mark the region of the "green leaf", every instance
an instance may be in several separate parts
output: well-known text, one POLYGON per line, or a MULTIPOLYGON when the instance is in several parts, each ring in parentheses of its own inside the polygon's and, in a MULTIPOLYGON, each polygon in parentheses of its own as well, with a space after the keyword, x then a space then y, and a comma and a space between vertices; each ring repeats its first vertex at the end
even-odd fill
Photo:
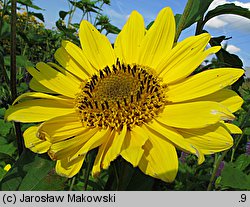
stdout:
POLYGON ((250 135, 250 127, 248 127, 244 129, 244 134, 246 135, 250 135))
POLYGON ((63 183, 61 179, 57 178, 55 179, 54 168, 55 163, 46 157, 48 156, 35 154, 28 150, 25 150, 21 156, 10 170, 4 177, 0 183, 0 190, 9 190, 13 191, 18 190, 26 190, 24 191, 31 190, 63 190, 63 183))
MULTIPOLYGON (((26 56, 17 55, 16 57, 16 61, 17 67, 22 67, 33 66, 33 64, 28 60, 26 56)), ((4 60, 6 66, 10 66, 10 56, 6 56, 5 55, 4 60)))
POLYGON ((204 24, 210 19, 216 16, 218 16, 224 14, 233 14, 248 18, 249 20, 250 18, 250 12, 248 8, 244 8, 239 6, 237 6, 233 3, 229 3, 231 4, 226 4, 218 6, 214 9, 208 12, 204 19, 204 24))
POLYGON ((149 30, 153 24, 154 22, 155 21, 151 21, 147 26, 146 29, 149 30))
POLYGON ((127 190, 129 191, 152 190, 152 189, 154 182, 154 178, 150 177, 151 176, 146 175, 139 170, 139 168, 135 168, 129 163, 123 159, 122 158, 118 158, 113 162, 111 163, 109 177, 105 187, 105 190, 127 190))
POLYGON ((243 155, 240 155, 234 163, 234 164, 236 168, 241 170, 244 171, 250 164, 250 156, 245 154, 241 154, 243 155))
POLYGON ((29 12, 29 14, 35 16, 36 17, 43 22, 44 22, 44 17, 42 13, 29 12))
MULTIPOLYGON (((21 93, 27 92, 29 87, 27 83, 23 82, 21 82, 17 89, 18 94, 23 94, 21 93)), ((24 77, 22 76, 21 76, 20 79, 24 77)))
POLYGON ((15 142, 10 142, 10 143, 5 139, 7 138, 1 137, 0 138, 0 153, 6 154, 10 156, 11 156, 15 153, 17 149, 15 145, 15 142))
POLYGON ((230 38, 226 38, 226 36, 222 35, 224 36, 213 37, 212 40, 213 45, 219 45, 219 47, 224 40, 228 40, 230 38))
MULTIPOLYGON (((186 19, 183 29, 187 28, 196 22, 197 22, 202 19, 205 13, 210 5, 213 1, 214 0, 205 0, 207 1, 201 0, 194 0, 192 6, 191 10, 189 14, 186 19)), ((179 19, 179 16, 178 17, 179 19)))
POLYGON ((146 175, 143 173, 138 169, 136 169, 130 181, 127 186, 126 190, 137 191, 148 191, 152 190, 154 182, 154 178, 146 175))
POLYGON ((31 123, 23 123, 21 126, 21 131, 24 131, 30 127, 35 125, 37 124, 31 123))
POLYGON ((105 28, 107 32, 106 34, 110 34, 108 33, 115 34, 119 34, 119 33, 121 30, 117 27, 113 25, 110 23, 108 23, 105 27, 105 28))
POLYGON ((38 43, 44 43, 47 37, 47 36, 43 34, 39 34, 35 32, 32 32, 34 31, 28 33, 27 32, 26 37, 28 41, 28 45, 29 43, 30 47, 34 47, 32 46, 35 45, 38 43))
POLYGON ((5 39, 10 37, 10 33, 11 29, 10 24, 5 21, 3 21, 2 26, 0 29, 0 39, 5 39))
POLYGON ((78 29, 80 28, 80 24, 78 23, 71 23, 70 25, 78 29))
POLYGON ((225 166, 223 170, 221 175, 221 179, 220 184, 222 188, 231 188, 239 190, 250 190, 250 176, 246 174, 240 169, 235 167, 234 164, 230 163, 225 163, 225 166))
POLYGON ((77 2, 75 1, 69 1, 70 3, 80 9, 84 12, 91 12, 95 13, 100 14, 99 11, 98 11, 95 9, 102 10, 97 6, 95 4, 96 2, 95 1, 87 0, 82 0, 77 2))
MULTIPOLYGON (((0 71, 3 71, 5 69, 4 66, 4 49, 1 45, 0 48, 0 71)), ((0 35, 0 39, 1 41, 1 37, 0 35)))
POLYGON ((4 116, 6 109, 4 108, 0 108, 0 117, 4 117, 4 116))
POLYGON ((0 180, 3 178, 6 173, 6 171, 2 168, 0 166, 0 180))
POLYGON ((62 20, 64 20, 67 15, 73 12, 71 11, 67 11, 69 12, 63 11, 59 11, 59 15, 62 20))
POLYGON ((106 4, 110 6, 110 0, 102 0, 104 4, 106 4))
MULTIPOLYGON (((65 181, 68 179, 64 177, 62 177, 56 174, 54 170, 51 170, 44 178, 42 182, 38 182, 36 186, 35 184, 33 188, 32 186, 32 191, 41 191, 54 190, 52 191, 64 190, 65 186, 65 181)), ((21 185, 19 189, 20 190, 25 190, 26 188, 25 186, 21 185)))
POLYGON ((1 153, 0 151, 0 161, 5 161, 5 163, 10 163, 11 165, 14 164, 15 160, 13 157, 5 153, 1 153))
POLYGON ((63 22, 60 18, 57 22, 56 20, 56 25, 59 30, 65 35, 69 38, 75 42, 73 43, 75 43, 79 44, 79 40, 74 34, 76 31, 76 29, 67 28, 63 23, 63 22))
POLYGON ((250 156, 243 154, 241 155, 240 155, 234 163, 225 163, 225 166, 222 172, 221 177, 220 184, 222 188, 231 188, 243 190, 250 190, 250 176, 249 171, 246 173, 243 171, 247 169, 250 164, 250 156))
POLYGON ((17 3, 19 3, 23 5, 25 5, 29 7, 33 8, 37 10, 43 10, 41 8, 33 4, 31 0, 17 0, 17 3))
MULTIPOLYGON (((237 55, 229 53, 229 52, 222 48, 221 49, 221 50, 216 53, 216 55, 219 61, 225 64, 226 67, 242 68, 243 67, 243 63, 239 57, 237 55)), ((228 39, 224 36, 219 36, 221 37, 215 37, 210 39, 210 45, 213 46, 221 46, 221 43, 222 41, 228 39)))
POLYGON ((12 124, 10 122, 6 122, 2 119, 0 119, 0 135, 4 136, 8 135, 12 127, 12 124))
MULTIPOLYGON (((219 51, 215 54, 218 59, 219 64, 220 62, 220 67, 224 67, 239 68, 243 68, 243 63, 242 61, 237 55, 233 54, 230 53, 223 48, 221 48, 220 51, 219 51)), ((210 42, 209 42, 211 46, 221 46, 221 41, 229 39, 224 36, 219 36, 221 37, 215 37, 210 39, 210 42)), ((245 75, 243 75, 231 86, 233 90, 237 92, 242 84, 243 84, 245 75)))
POLYGON ((177 28, 177 24, 178 25, 182 15, 181 14, 177 14, 173 17, 175 17, 176 26, 177 28))
POLYGON ((229 53, 229 52, 222 48, 217 54, 217 57, 221 56, 220 59, 223 62, 227 64, 227 66, 233 67, 236 68, 241 68, 243 67, 243 63, 239 57, 237 55, 229 53))

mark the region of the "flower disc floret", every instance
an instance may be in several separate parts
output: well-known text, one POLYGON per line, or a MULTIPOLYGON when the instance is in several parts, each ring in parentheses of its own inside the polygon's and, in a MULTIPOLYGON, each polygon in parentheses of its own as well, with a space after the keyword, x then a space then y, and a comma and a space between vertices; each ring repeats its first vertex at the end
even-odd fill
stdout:
POLYGON ((82 85, 81 92, 77 94, 75 101, 75 107, 83 125, 86 127, 100 127, 102 128, 113 127, 117 129, 126 124, 130 129, 135 125, 140 126, 144 123, 146 123, 153 119, 153 117, 162 111, 166 102, 163 88, 160 84, 160 82, 150 71, 136 65, 122 64, 117 60, 117 63, 111 67, 106 67, 102 70, 100 70, 98 75, 93 75, 91 79, 82 85))

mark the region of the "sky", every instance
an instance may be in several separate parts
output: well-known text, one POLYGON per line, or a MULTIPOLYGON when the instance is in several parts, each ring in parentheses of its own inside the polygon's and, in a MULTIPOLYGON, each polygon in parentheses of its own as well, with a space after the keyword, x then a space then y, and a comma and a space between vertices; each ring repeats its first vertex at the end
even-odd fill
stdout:
MULTIPOLYGON (((227 44, 227 50, 239 56, 242 59, 245 69, 250 67, 250 20, 246 18, 234 15, 220 15, 220 16, 213 18, 206 23, 205 28, 213 37, 224 35, 232 38, 222 43, 227 44)), ((153 21, 161 9, 167 6, 171 7, 174 14, 181 13, 183 12, 187 0, 116 0, 111 0, 111 6, 105 6, 103 9, 103 13, 107 15, 111 19, 111 23, 116 26, 122 28, 130 14, 134 10, 136 10, 142 14, 146 25, 153 21)), ((44 15, 46 27, 51 28, 55 27, 55 23, 59 18, 59 10, 69 11, 69 5, 67 0, 33 0, 34 4, 44 9, 42 12, 44 15)), ((221 4, 230 3, 235 3, 236 5, 250 9, 250 0, 244 0, 237 1, 229 0, 214 0, 208 9, 210 10, 221 4)), ((183 31, 179 40, 195 34, 194 26, 183 31)), ((73 23, 79 23, 81 18, 81 12, 77 10, 74 16, 73 23)), ((115 35, 110 35, 109 38, 112 43, 115 39, 115 35)), ((250 76, 250 69, 246 70, 247 76, 250 76)))

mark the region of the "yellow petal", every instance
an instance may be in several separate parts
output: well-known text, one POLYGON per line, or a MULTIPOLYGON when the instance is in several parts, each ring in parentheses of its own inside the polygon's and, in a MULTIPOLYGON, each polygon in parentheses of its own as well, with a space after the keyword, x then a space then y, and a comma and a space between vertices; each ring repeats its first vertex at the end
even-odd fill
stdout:
POLYGON ((149 135, 150 136, 156 136, 160 138, 161 139, 169 141, 174 144, 177 148, 183 150, 181 151, 189 152, 196 155, 198 158, 198 163, 202 163, 204 160, 204 156, 203 154, 198 148, 191 144, 187 142, 186 141, 176 130, 163 124, 156 121, 153 121, 143 127, 147 132, 149 135))
MULTIPOLYGON (((202 52, 209 41, 211 37, 208 33, 204 33, 199 35, 189 37, 178 43, 177 44, 162 60, 158 65, 156 68, 156 70, 161 77, 162 77, 167 73, 172 73, 173 70, 179 72, 176 68, 177 67, 184 62, 188 61, 190 58, 194 58, 194 56, 193 55, 199 52, 202 52)), ((188 68, 182 68, 182 72, 186 73, 186 69, 187 71, 191 65, 188 65, 188 68)))
POLYGON ((36 66, 38 70, 32 67, 27 67, 28 72, 35 78, 38 82, 51 90, 63 95, 71 98, 75 98, 75 95, 79 89, 80 85, 79 86, 76 82, 69 78, 64 75, 58 71, 52 68, 47 64, 41 62, 36 65, 36 66))
POLYGON ((148 138, 148 134, 140 127, 139 126, 135 126, 130 130, 128 130, 125 138, 123 144, 121 152, 121 156, 127 161, 131 163, 134 167, 138 166, 144 151, 142 147, 144 145, 148 138))
POLYGON ((183 128, 199 128, 208 126, 208 125, 216 123, 222 120, 230 120, 234 119, 234 116, 226 107, 219 103, 208 101, 201 102, 197 102, 183 103, 170 105, 166 105, 163 112, 158 115, 155 119, 166 125, 174 127, 183 128))
POLYGON ((180 55, 178 59, 174 59, 175 62, 174 62, 168 63, 165 69, 161 75, 160 77, 162 77, 165 84, 172 84, 185 78, 191 74, 204 60, 206 57, 217 52, 222 48, 218 46, 210 48, 208 50, 201 52, 202 51, 193 50, 185 57, 181 60, 180 61, 181 56, 180 55), (176 61, 180 60, 178 61, 180 62, 176 62, 176 61))
POLYGON ((103 69, 107 66, 110 66, 116 63, 116 59, 113 49, 109 41, 105 35, 101 34, 100 33, 94 26, 87 21, 83 20, 80 25, 79 35, 82 49, 84 54, 92 65, 98 70, 103 69))
POLYGON ((41 84, 34 78, 32 78, 29 83, 29 86, 32 90, 40 92, 53 94, 57 94, 58 93, 47 88, 41 84))
POLYGON ((233 124, 229 123, 223 123, 223 124, 226 128, 227 129, 228 129, 230 133, 235 134, 242 134, 242 130, 237 126, 233 124))
MULTIPOLYGON (((85 129, 80 135, 71 137, 67 137, 69 138, 52 144, 48 153, 52 160, 59 160, 63 159, 67 157, 69 161, 73 161, 72 160, 77 158, 78 156, 78 152, 84 145, 87 142, 97 133, 98 129, 85 129)), ((82 154, 81 156, 85 156, 85 153, 84 155, 82 154)))
POLYGON ((145 34, 145 29, 143 17, 136 11, 133 11, 130 16, 128 20, 122 30, 117 37, 114 45, 114 49, 117 56, 120 59, 127 64, 137 63, 138 61, 137 60, 139 52, 139 46, 145 34))
POLYGON ((152 177, 160 179, 166 182, 170 182, 174 181, 175 178, 178 170, 178 159, 175 147, 169 141, 165 140, 162 139, 153 134, 150 134, 150 137, 143 147, 144 149, 144 153, 141 160, 139 164, 139 168, 146 174, 152 176, 152 177))
POLYGON ((179 102, 188 100, 204 96, 215 92, 226 87, 227 86, 233 84, 240 77, 244 74, 244 70, 240 69, 230 68, 221 68, 219 69, 213 69, 202 72, 188 78, 184 81, 176 84, 174 85, 170 85, 167 87, 168 91, 166 92, 167 100, 171 102, 179 102))
POLYGON ((84 72, 85 73, 89 76, 93 76, 92 75, 98 71, 92 66, 91 65, 84 54, 83 53, 82 49, 78 47, 78 46, 74 44, 69 41, 62 41, 62 45, 68 53, 82 68, 84 72))
POLYGON ((48 120, 55 117, 64 115, 72 113, 76 113, 74 108, 73 103, 63 102, 55 100, 37 99, 39 100, 32 100, 23 102, 11 107, 7 110, 5 114, 5 118, 9 121, 24 122, 28 123, 33 122, 40 122, 48 120))
POLYGON ((175 23, 174 16, 171 9, 169 7, 162 9, 159 13, 155 21, 145 36, 141 43, 138 64, 151 67, 152 68, 156 68, 156 67, 162 59, 164 57, 168 54, 171 49, 172 49, 175 35, 175 23))
POLYGON ((61 176, 70 178, 77 174, 80 170, 82 166, 83 162, 85 158, 86 157, 78 157, 74 162, 70 162, 66 159, 60 160, 57 161, 55 169, 57 174, 61 176))
POLYGON ((96 156, 92 170, 92 176, 95 177, 100 174, 101 169, 103 169, 103 158, 105 155, 110 146, 111 146, 115 136, 116 132, 114 129, 108 138, 107 136, 107 138, 103 144, 99 147, 97 156, 96 156))
POLYGON ((39 128, 39 135, 43 137, 44 136, 52 143, 58 142, 71 137, 79 135, 85 132, 86 128, 84 128, 77 114, 73 113, 53 118, 41 124, 39 128))
POLYGON ((122 146, 126 136, 128 130, 126 125, 124 125, 122 129, 122 131, 116 133, 112 143, 111 146, 107 149, 107 153, 105 155, 103 159, 103 168, 106 169, 109 167, 111 161, 115 160, 120 153, 122 149, 122 146))
POLYGON ((177 129, 180 134, 185 138, 187 142, 196 146, 205 154, 214 154, 212 153, 223 151, 232 147, 233 143, 233 140, 231 136, 225 128, 222 123, 217 123, 219 124, 212 125, 204 128, 192 129, 177 129))
POLYGON ((30 127, 24 131, 23 135, 24 139, 24 143, 26 147, 27 148, 36 153, 44 153, 48 151, 51 145, 51 143, 45 140, 40 140, 42 139, 37 138, 36 133, 37 135, 38 127, 40 126, 32 126, 30 127))
POLYGON ((107 140, 108 140, 111 135, 111 130, 109 129, 103 129, 98 131, 90 138, 89 138, 87 142, 82 146, 80 150, 78 150, 76 154, 73 156, 72 156, 71 160, 73 160, 77 158, 78 156, 82 156, 86 154, 92 149, 93 149, 100 146, 101 145, 107 140))
POLYGON ((232 113, 240 109, 242 104, 243 104, 243 100, 237 93, 232 90, 226 89, 222 89, 218 91, 208 95, 195 99, 191 100, 194 101, 211 101, 218 102, 226 106, 232 113))
POLYGON ((22 99, 28 98, 31 99, 37 98, 50 99, 54 100, 63 101, 71 103, 73 103, 74 100, 73 99, 69 99, 66 97, 63 98, 63 97, 52 95, 47 94, 43 93, 35 92, 29 92, 25 93, 21 95, 17 98, 16 97, 15 101, 11 104, 14 105, 19 101, 22 99))
POLYGON ((76 84, 80 85, 82 82, 78 77, 72 74, 64 68, 52 62, 48 62, 47 64, 54 69, 59 71, 68 78, 72 80, 70 81, 74 81, 76 84))
POLYGON ((62 47, 58 49, 57 50, 54 55, 55 58, 61 66, 65 68, 65 69, 73 74, 77 77, 83 80, 89 78, 89 75, 85 72, 84 71, 83 67, 72 57, 69 54, 66 50, 66 49, 62 47))

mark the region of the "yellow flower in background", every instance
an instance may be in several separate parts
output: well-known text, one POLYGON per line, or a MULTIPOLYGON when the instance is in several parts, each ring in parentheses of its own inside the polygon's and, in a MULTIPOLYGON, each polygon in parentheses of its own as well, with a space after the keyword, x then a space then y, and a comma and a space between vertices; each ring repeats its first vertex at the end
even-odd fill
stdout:
POLYGON ((242 99, 233 91, 226 88, 235 82, 245 72, 241 69, 221 68, 208 70, 195 75, 191 75, 207 56, 219 51, 220 47, 214 47, 204 50, 211 37, 207 33, 196 36, 192 36, 174 45, 175 29, 175 22, 173 14, 170 8, 164 8, 158 15, 153 25, 148 31, 145 29, 143 17, 136 11, 132 12, 129 18, 112 47, 106 36, 99 33, 95 27, 85 20, 81 22, 79 34, 81 48, 68 41, 62 41, 62 47, 55 52, 55 58, 61 66, 51 63, 37 63, 36 68, 28 67, 28 71, 33 77, 30 83, 30 88, 37 92, 28 92, 18 97, 14 104, 6 113, 6 119, 24 123, 37 122, 37 125, 29 128, 23 134, 26 147, 37 153, 48 153, 52 160, 57 160, 56 171, 59 175, 71 177, 78 173, 88 152, 94 148, 98 148, 98 153, 96 157, 92 171, 93 176, 98 175, 102 169, 107 169, 112 161, 120 155, 135 167, 139 167, 144 173, 167 182, 171 182, 175 179, 178 169, 177 149, 197 155, 199 164, 204 161, 204 155, 216 153, 230 148, 234 141, 229 133, 242 133, 238 127, 225 121, 234 119, 233 112, 237 111, 242 105, 242 99))
POLYGON ((4 167, 4 171, 8 172, 11 168, 11 166, 12 165, 8 164, 4 167))

